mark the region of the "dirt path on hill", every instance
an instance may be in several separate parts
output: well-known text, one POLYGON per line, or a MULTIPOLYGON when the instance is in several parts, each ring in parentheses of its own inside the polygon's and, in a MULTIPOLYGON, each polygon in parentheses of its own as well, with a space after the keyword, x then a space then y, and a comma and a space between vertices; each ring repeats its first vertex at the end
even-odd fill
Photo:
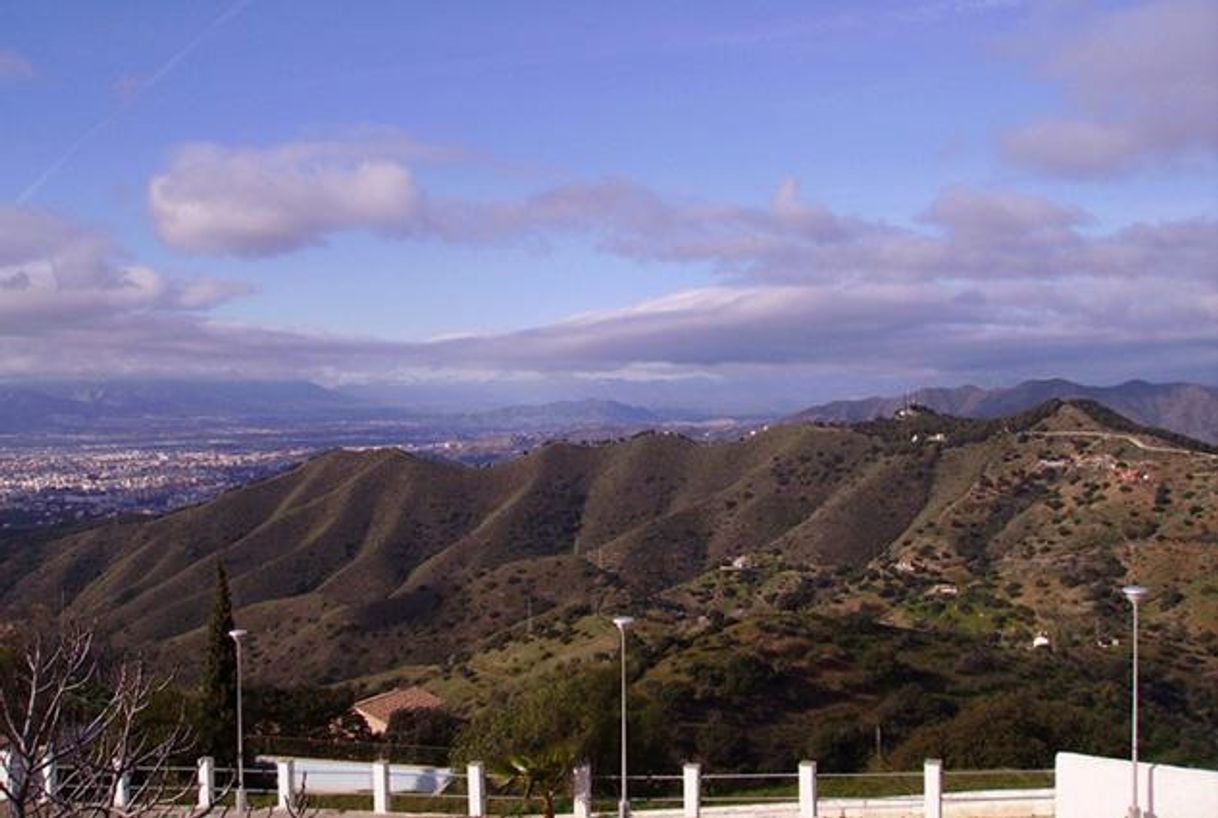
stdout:
POLYGON ((1218 458, 1217 455, 1180 448, 1160 446, 1145 443, 1139 439, 1129 434, 1083 430, 1073 431, 1042 431, 1034 432, 1030 434, 1048 437, 1091 437, 1122 440, 1130 443, 1141 450, 1159 453, 1182 454, 1210 458, 1218 458))

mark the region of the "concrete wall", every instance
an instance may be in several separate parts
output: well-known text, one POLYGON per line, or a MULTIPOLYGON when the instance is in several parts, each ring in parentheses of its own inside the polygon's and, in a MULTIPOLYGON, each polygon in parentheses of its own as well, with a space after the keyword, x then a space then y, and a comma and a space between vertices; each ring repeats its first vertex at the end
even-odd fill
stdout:
MULTIPOLYGON (((1130 761, 1059 752, 1056 758, 1056 818, 1094 818, 1098 816, 1126 816, 1131 803, 1132 793, 1132 770, 1130 761)), ((1139 763, 1139 802, 1144 818, 1215 818, 1218 814, 1218 772, 1144 763, 1139 763)))
MULTIPOLYGON (((370 793, 374 788, 372 763, 283 756, 257 756, 258 761, 279 763, 291 761, 292 765, 292 786, 297 792, 302 788, 309 794, 370 793)), ((419 793, 430 794, 441 793, 449 786, 456 776, 452 769, 418 765, 392 764, 389 768, 389 790, 394 793, 419 793)))

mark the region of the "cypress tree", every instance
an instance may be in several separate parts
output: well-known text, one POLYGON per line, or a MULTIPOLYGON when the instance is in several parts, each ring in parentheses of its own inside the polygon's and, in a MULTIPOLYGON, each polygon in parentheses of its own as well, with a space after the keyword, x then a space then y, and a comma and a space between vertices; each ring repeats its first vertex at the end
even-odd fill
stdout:
POLYGON ((206 666, 200 698, 201 702, 199 733, 203 748, 220 763, 231 763, 235 757, 237 672, 236 665, 236 647, 229 633, 235 628, 227 576, 222 563, 217 562, 215 597, 208 632, 206 666))

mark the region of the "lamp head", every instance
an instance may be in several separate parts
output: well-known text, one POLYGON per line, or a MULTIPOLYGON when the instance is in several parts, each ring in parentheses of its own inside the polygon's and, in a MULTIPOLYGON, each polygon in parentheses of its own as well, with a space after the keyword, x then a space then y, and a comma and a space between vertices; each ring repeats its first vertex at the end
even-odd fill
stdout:
POLYGON ((1129 601, 1135 606, 1141 602, 1148 595, 1149 591, 1146 587, 1139 585, 1130 585, 1122 588, 1122 592, 1129 601))
POLYGON ((614 625, 621 630, 625 630, 631 626, 635 621, 633 617, 627 616, 615 616, 612 620, 614 625))
POLYGON ((239 642, 243 638, 248 634, 248 631, 244 629, 235 629, 230 631, 229 631, 228 635, 235 641, 239 642))

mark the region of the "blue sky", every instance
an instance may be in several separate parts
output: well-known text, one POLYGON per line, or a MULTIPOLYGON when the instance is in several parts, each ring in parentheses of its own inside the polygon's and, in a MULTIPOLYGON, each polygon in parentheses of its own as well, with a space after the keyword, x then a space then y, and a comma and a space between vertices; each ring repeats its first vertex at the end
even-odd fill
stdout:
POLYGON ((0 18, 0 376, 161 374, 236 377, 307 377, 326 383, 401 383, 423 396, 474 394, 496 401, 618 395, 643 402, 762 409, 932 384, 998 384, 1058 375, 1101 384, 1132 377, 1216 381, 1218 352, 1218 5, 1211 0, 1105 3, 999 0, 784 3, 329 3, 245 1, 6 4, 0 18))

